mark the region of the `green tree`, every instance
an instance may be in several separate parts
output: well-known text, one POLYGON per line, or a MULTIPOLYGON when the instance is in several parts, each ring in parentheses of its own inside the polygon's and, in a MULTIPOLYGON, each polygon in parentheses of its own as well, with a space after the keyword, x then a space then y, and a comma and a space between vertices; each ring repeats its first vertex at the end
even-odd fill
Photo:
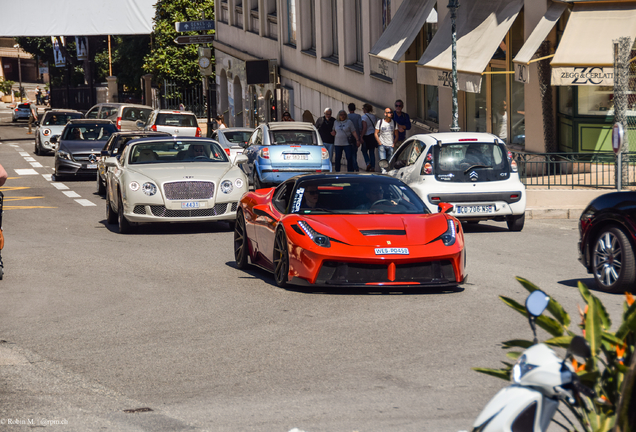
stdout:
MULTIPOLYGON (((159 83, 165 79, 172 80, 184 85, 200 82, 201 77, 197 63, 198 58, 197 45, 177 45, 173 40, 180 35, 196 35, 201 33, 193 32, 176 33, 175 22, 191 21, 200 20, 203 12, 206 19, 214 19, 214 0, 159 0, 156 5, 155 26, 152 36, 152 42, 153 46, 150 53, 145 57, 144 70, 155 75, 159 83)), ((210 30, 207 34, 214 34, 210 30)))

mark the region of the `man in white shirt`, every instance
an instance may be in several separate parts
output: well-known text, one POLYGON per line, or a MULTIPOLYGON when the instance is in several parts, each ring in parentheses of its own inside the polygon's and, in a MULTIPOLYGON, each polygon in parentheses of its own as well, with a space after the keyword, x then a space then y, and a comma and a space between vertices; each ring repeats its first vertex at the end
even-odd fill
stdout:
POLYGON ((393 119, 393 110, 390 108, 385 108, 384 114, 385 114, 384 118, 378 121, 375 128, 375 137, 378 143, 378 154, 380 160, 389 160, 393 152, 395 143, 398 141, 399 132, 397 125, 393 119))

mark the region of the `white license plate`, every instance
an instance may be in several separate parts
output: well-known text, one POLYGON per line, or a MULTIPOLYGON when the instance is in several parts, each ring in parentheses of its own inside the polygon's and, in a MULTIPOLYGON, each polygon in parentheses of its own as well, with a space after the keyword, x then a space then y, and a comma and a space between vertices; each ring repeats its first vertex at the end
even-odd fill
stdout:
POLYGON ((198 202, 184 202, 182 203, 181 204, 181 208, 189 209, 194 208, 198 208, 200 207, 200 203, 198 202))
POLYGON ((87 169, 97 169, 97 164, 87 164, 87 169))
POLYGON ((284 156, 284 160, 308 160, 308 155, 304 154, 285 154, 284 156))
POLYGON ((375 248, 375 254, 378 255, 391 255, 395 254, 402 255, 409 255, 409 249, 407 248, 375 248))
POLYGON ((456 213, 459 214, 485 213, 495 213, 495 205, 480 205, 462 206, 456 205, 456 213))

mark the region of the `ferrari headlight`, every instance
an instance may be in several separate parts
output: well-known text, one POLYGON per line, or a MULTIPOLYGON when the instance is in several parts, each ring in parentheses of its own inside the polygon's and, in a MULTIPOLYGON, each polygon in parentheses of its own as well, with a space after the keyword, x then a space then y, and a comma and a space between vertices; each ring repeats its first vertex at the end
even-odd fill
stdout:
POLYGON ((299 221, 298 224, 301 228, 318 246, 325 247, 331 247, 330 241, 328 237, 315 231, 307 222, 303 221, 299 221))
POLYGON ((142 189, 142 190, 146 195, 151 196, 155 195, 157 192, 157 187, 154 183, 148 182, 143 184, 142 189))
POLYGON ((49 136, 51 134, 51 130, 47 128, 48 129, 44 129, 42 133, 43 133, 44 136, 49 136))
POLYGON ((512 372, 512 380, 516 383, 520 383, 521 379, 529 372, 535 368, 536 368, 536 365, 529 364, 527 361, 527 358, 525 354, 520 356, 517 362, 513 367, 512 372))
POLYGON ((71 161, 73 160, 70 154, 71 153, 65 152, 67 151, 58 150, 57 153, 57 155, 59 159, 63 159, 71 161))
POLYGON ((236 179, 234 185, 239 189, 243 187, 244 183, 244 181, 243 180, 239 178, 240 179, 236 179))
POLYGON ((130 183, 129 186, 132 191, 136 191, 139 190, 140 186, 138 182, 133 181, 133 182, 130 183))
POLYGON ((447 220, 448 224, 448 229, 441 237, 442 240, 445 246, 450 246, 454 244, 456 240, 456 232, 455 223, 450 219, 447 220))
POLYGON ((233 185, 232 181, 228 180, 223 180, 220 185, 220 189, 223 193, 227 194, 231 193, 233 189, 233 185))

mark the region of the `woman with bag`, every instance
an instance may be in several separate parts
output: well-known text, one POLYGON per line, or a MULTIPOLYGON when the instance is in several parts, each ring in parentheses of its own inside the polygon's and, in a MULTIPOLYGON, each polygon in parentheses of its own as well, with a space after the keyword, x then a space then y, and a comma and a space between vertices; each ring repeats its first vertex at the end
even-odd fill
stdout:
POLYGON ((347 113, 343 110, 340 110, 339 112, 331 133, 334 137, 335 153, 335 171, 339 172, 341 167, 341 160, 343 151, 345 152, 347 163, 347 171, 351 172, 354 171, 353 154, 351 143, 354 142, 357 146, 358 136, 352 121, 348 119, 347 113))
POLYGON ((374 172, 376 159, 375 156, 375 150, 377 147, 377 142, 374 135, 375 129, 375 124, 377 123, 377 119, 373 113, 373 108, 370 104, 366 103, 363 105, 362 126, 362 132, 361 132, 363 141, 362 148, 362 154, 366 164, 367 164, 367 171, 374 172))

